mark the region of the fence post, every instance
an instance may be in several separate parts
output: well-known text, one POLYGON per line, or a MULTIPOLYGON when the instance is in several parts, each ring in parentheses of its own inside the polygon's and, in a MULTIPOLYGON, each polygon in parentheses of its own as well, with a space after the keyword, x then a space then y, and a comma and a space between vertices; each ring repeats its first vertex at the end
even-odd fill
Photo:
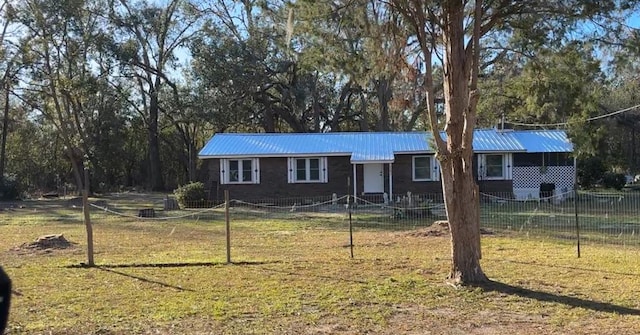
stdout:
MULTIPOLYGON (((353 232, 352 217, 352 213, 350 197, 349 191, 351 178, 349 177, 348 176, 347 185, 347 207, 349 215, 349 238, 350 254, 350 258, 354 258, 353 247, 353 232)), ((354 196, 354 200, 355 202, 355 198, 354 196)))
POLYGON ((580 248, 580 229, 579 224, 578 203, 578 193, 577 182, 574 182, 574 204, 575 222, 577 241, 577 256, 579 259, 581 255, 580 248))
POLYGON ((89 173, 88 169, 84 168, 84 186, 82 194, 84 221, 86 229, 87 239, 87 265, 92 267, 95 266, 94 259, 93 234, 91 221, 90 216, 90 211, 88 199, 89 193, 89 173))
POLYGON ((229 264, 231 263, 230 237, 230 224, 229 203, 229 192, 228 190, 224 190, 225 208, 225 222, 226 234, 225 232, 226 238, 226 263, 229 264))

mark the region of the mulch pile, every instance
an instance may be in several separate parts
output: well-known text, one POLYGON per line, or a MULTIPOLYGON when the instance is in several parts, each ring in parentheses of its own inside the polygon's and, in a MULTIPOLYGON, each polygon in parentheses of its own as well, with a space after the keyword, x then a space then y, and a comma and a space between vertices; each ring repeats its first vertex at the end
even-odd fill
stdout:
MULTIPOLYGON (((431 226, 421 229, 407 233, 407 235, 415 237, 434 237, 448 235, 450 234, 449 230, 448 221, 444 220, 440 220, 434 222, 431 226)), ((481 228, 480 233, 484 235, 490 235, 494 234, 493 232, 483 228, 481 228)))
POLYGON ((61 234, 51 234, 38 237, 35 241, 28 243, 24 243, 19 247, 15 249, 20 250, 25 250, 42 251, 47 250, 62 249, 66 249, 74 247, 75 243, 69 241, 61 234))

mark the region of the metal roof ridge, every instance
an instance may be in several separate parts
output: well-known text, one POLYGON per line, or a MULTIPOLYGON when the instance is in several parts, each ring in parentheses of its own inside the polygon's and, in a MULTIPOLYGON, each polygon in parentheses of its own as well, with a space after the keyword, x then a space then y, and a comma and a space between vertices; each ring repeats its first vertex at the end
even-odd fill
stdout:
POLYGON ((424 131, 410 131, 406 132, 339 132, 317 133, 217 133, 212 136, 249 136, 253 137, 264 136, 269 137, 292 136, 343 136, 347 135, 360 136, 367 136, 390 135, 430 135, 432 132, 424 131))

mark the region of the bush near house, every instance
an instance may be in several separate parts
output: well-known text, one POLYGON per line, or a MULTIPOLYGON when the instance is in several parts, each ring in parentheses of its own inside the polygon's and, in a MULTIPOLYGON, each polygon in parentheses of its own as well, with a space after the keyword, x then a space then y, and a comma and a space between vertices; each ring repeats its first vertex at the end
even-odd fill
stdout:
POLYGON ((198 207, 204 202, 206 198, 206 194, 203 182, 193 182, 188 184, 178 187, 174 192, 177 201, 181 208, 189 208, 198 207))
POLYGON ((616 190, 620 190, 625 186, 626 182, 626 178, 624 174, 618 173, 608 172, 606 173, 605 173, 602 179, 602 186, 606 188, 611 188, 616 190))
POLYGON ((607 169, 606 168, 601 158, 597 157, 590 157, 579 160, 577 166, 577 173, 578 183, 581 187, 585 189, 589 189, 595 186, 598 182, 602 180, 607 169))

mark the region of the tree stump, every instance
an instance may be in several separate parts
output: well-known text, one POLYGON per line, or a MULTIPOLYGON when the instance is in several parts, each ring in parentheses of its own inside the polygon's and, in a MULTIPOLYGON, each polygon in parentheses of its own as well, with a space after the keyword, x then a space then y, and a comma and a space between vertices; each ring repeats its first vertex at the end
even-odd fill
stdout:
POLYGON ((155 212, 154 208, 146 208, 144 209, 139 209, 138 212, 138 217, 145 218, 151 218, 155 217, 155 212))
POLYGON ((165 211, 170 210, 177 210, 179 209, 179 205, 176 199, 167 197, 163 201, 163 208, 165 211))

